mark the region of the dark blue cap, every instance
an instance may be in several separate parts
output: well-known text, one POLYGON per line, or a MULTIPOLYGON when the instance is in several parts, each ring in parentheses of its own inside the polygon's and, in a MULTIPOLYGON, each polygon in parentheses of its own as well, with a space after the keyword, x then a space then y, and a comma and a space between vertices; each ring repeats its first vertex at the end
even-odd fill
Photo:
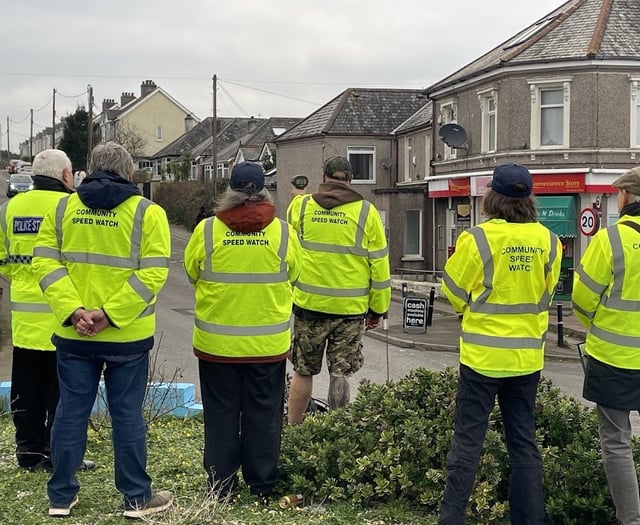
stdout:
POLYGON ((513 163, 507 163, 496 166, 493 173, 493 179, 486 185, 494 191, 498 193, 509 197, 520 198, 528 197, 532 191, 532 178, 528 169, 521 165, 513 163))
POLYGON ((261 165, 254 162, 245 161, 234 165, 230 180, 230 186, 232 190, 240 191, 251 194, 260 192, 264 187, 264 171, 261 165))

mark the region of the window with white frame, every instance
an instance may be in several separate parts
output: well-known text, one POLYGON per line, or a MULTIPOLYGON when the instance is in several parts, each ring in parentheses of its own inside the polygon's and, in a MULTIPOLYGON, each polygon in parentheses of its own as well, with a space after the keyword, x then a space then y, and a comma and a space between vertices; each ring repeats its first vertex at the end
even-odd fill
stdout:
POLYGON ((412 210, 404 210, 404 247, 403 249, 404 257, 422 257, 422 210, 418 209, 412 210))
MULTIPOLYGON (((442 102, 440 109, 441 121, 441 125, 457 122, 457 103, 454 101, 442 102)), ((443 159, 446 160, 452 159, 456 159, 457 155, 457 150, 444 144, 443 159)))
POLYGON ((404 138, 404 153, 403 151, 404 159, 404 180, 408 182, 413 179, 412 174, 412 158, 414 154, 412 150, 413 148, 412 141, 412 137, 408 136, 404 138))
POLYGON ((158 141, 162 141, 162 127, 161 125, 157 125, 156 128, 156 140, 158 141))
POLYGON ((424 159, 425 157, 424 177, 426 178, 430 177, 431 173, 431 169, 432 149, 432 135, 428 133, 425 137, 425 144, 424 159))
POLYGON ((216 177, 220 178, 224 178, 228 176, 228 164, 223 162, 219 163, 217 163, 216 177))
POLYGON ((479 92, 478 97, 481 108, 482 122, 481 145, 481 153, 495 152, 497 148, 497 91, 494 89, 479 92))
POLYGON ((352 167, 353 173, 352 183, 376 183, 375 162, 375 147, 371 146, 362 146, 360 147, 348 147, 347 149, 348 159, 352 167))
POLYGON ((635 148, 640 147, 640 77, 631 77, 631 96, 630 119, 630 147, 635 148))
POLYGON ((569 148, 570 85, 572 78, 554 79, 535 79, 529 80, 531 99, 531 149, 560 148, 569 148))

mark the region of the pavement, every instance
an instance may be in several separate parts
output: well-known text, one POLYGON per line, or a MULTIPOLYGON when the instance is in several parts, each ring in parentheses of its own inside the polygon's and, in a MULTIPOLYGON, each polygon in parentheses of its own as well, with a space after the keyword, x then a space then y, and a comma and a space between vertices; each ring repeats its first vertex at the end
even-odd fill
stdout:
MULTIPOLYGON (((412 348, 433 351, 458 352, 459 348, 458 344, 460 332, 460 320, 447 300, 442 296, 438 297, 437 291, 433 306, 431 326, 427 326, 423 333, 411 333, 412 328, 406 329, 403 322, 404 304, 404 297, 425 299, 429 310, 429 297, 427 293, 408 293, 404 296, 394 287, 391 304, 388 316, 387 329, 383 326, 366 332, 366 336, 383 341, 387 340, 391 344, 405 348, 412 348)), ((563 300, 563 302, 553 302, 550 309, 549 322, 545 352, 545 359, 567 361, 571 360, 575 361, 579 360, 576 344, 586 339, 586 331, 572 312, 571 303, 563 300), (562 305, 560 330, 558 320, 558 304, 562 305)), ((428 282, 425 288, 430 288, 428 282)))

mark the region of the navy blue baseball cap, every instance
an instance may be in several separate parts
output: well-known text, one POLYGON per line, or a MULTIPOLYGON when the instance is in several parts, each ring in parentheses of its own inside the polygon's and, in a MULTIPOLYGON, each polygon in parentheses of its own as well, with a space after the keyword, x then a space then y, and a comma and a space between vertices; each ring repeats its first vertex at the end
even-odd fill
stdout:
POLYGON ((486 185, 494 191, 505 196, 517 198, 525 198, 532 194, 532 178, 528 169, 521 165, 513 163, 507 163, 496 166, 493 173, 493 179, 486 185))
POLYGON ((254 162, 245 161, 234 165, 230 180, 230 189, 251 194, 260 192, 264 187, 264 171, 261 165, 254 162))

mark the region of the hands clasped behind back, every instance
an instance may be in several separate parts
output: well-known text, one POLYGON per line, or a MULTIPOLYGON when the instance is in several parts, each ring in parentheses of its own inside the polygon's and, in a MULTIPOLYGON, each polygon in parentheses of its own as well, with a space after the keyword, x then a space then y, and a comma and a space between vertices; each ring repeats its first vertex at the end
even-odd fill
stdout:
POLYGON ((110 325, 109 321, 105 313, 102 309, 90 310, 79 308, 74 313, 71 318, 72 323, 76 331, 79 335, 92 337, 110 325))

